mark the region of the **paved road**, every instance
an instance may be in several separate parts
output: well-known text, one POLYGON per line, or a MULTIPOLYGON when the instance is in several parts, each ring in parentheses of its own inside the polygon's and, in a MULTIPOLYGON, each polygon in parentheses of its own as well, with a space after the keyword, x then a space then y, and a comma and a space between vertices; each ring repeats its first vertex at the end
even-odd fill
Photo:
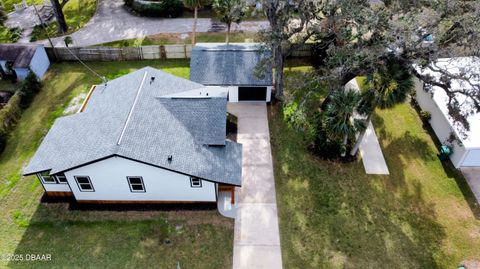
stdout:
MULTIPOLYGON (((96 13, 90 21, 81 29, 71 35, 74 41, 74 46, 88 46, 125 39, 140 38, 149 35, 164 33, 186 33, 191 32, 193 24, 193 19, 182 18, 168 19, 152 18, 135 16, 126 11, 121 0, 99 0, 99 2, 96 13)), ((269 26, 267 21, 249 21, 233 27, 233 30, 240 30, 254 32, 269 26)), ((199 18, 197 28, 197 32, 206 32, 212 27, 212 19, 199 18)), ((55 46, 64 46, 63 38, 54 38, 53 42, 55 46)), ((47 44, 46 40, 41 42, 47 44)))
POLYGON ((275 185, 273 171, 267 113, 266 105, 262 103, 228 103, 228 111, 238 117, 238 128, 237 141, 243 145, 242 187, 238 189, 236 195, 238 200, 237 215, 235 219, 233 269, 239 269, 277 269, 282 268, 282 263, 276 201, 275 185))

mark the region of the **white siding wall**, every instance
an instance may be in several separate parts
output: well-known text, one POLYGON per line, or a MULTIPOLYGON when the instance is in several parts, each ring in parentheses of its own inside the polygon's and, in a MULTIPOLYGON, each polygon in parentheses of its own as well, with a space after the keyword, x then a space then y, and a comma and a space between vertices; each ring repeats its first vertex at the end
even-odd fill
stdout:
POLYGON ((216 201, 215 184, 211 182, 202 180, 202 188, 192 188, 190 185, 190 178, 184 175, 119 157, 112 157, 107 159, 66 172, 65 174, 74 194, 76 200, 105 200, 128 201, 216 201), (142 176, 146 191, 145 193, 131 193, 126 176, 142 176), (73 176, 89 176, 95 191, 96 192, 81 192, 73 176))
POLYGON ((271 102, 272 86, 268 86, 267 89, 267 98, 266 102, 271 102))
POLYGON ((14 68, 14 69, 16 73, 18 81, 19 80, 24 80, 27 76, 29 72, 29 69, 27 68, 14 68))
POLYGON ((229 91, 229 102, 238 102, 238 87, 236 86, 230 86, 232 87, 228 87, 229 91))
POLYGON ((467 151, 465 158, 462 163, 461 166, 464 167, 480 167, 480 149, 471 149, 467 151))
POLYGON ((6 61, 1 61, 0 59, 0 66, 5 72, 7 70, 6 65, 6 61))
POLYGON ((69 185, 65 183, 66 184, 50 184, 44 183, 40 181, 43 186, 47 192, 71 192, 69 185))
MULTIPOLYGON (((448 138, 453 130, 445 116, 437 105, 432 98, 430 93, 423 91, 423 84, 417 79, 415 79, 415 83, 416 93, 418 103, 423 110, 431 113, 431 118, 430 123, 436 135, 442 144, 448 139, 448 138)), ((453 154, 449 157, 456 168, 460 168, 462 160, 466 152, 466 150, 463 146, 459 146, 458 143, 454 142, 453 154)))
MULTIPOLYGON (((15 71, 17 75, 17 79, 20 80, 24 80, 28 74, 28 69, 26 68, 14 68, 15 71)), ((6 66, 7 61, 0 61, 1 68, 7 73, 9 72, 6 66)))
POLYGON ((41 46, 37 48, 35 53, 30 63, 30 69, 36 74, 39 79, 42 79, 45 74, 50 66, 50 62, 44 47, 42 46, 41 46))

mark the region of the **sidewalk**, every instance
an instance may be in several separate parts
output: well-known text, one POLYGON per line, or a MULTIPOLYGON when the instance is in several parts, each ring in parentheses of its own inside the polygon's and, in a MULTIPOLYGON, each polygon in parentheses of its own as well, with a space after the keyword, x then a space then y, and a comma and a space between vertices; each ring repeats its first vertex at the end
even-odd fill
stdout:
MULTIPOLYGON (((389 171, 385 160, 373 126, 371 122, 368 122, 367 129, 359 148, 366 174, 371 174, 388 175, 389 171)), ((345 87, 347 89, 352 89, 358 92, 361 91, 357 83, 356 79, 353 79, 347 83, 345 87)))
POLYGON ((277 269, 282 268, 282 262, 277 212, 275 186, 272 162, 266 105, 262 103, 247 103, 235 104, 229 103, 228 111, 238 117, 238 130, 237 141, 243 145, 242 187, 237 190, 238 203, 237 216, 235 220, 233 269, 258 269, 262 268, 269 269, 277 269))

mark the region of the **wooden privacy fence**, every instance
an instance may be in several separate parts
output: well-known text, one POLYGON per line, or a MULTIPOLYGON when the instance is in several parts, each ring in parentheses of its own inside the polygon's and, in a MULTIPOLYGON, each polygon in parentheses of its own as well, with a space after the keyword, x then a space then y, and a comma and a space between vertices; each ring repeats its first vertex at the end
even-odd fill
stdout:
MULTIPOLYGON (((66 61, 72 61, 76 60, 72 53, 82 60, 85 61, 119 61, 140 60, 163 59, 183 59, 190 58, 192 47, 190 44, 182 44, 180 45, 158 45, 150 46, 128 47, 117 48, 105 47, 73 47, 68 49, 63 47, 59 47, 55 48, 59 60, 66 61)), ((291 57, 310 57, 312 44, 306 44, 301 46, 292 53, 291 57)), ((55 59, 52 48, 46 47, 50 59, 55 59)))
MULTIPOLYGON (((59 47, 55 48, 59 60, 68 61, 72 61, 76 60, 72 53, 83 61, 119 61, 138 60, 161 59, 179 59, 190 58, 191 50, 192 46, 188 44, 183 45, 163 45, 151 46, 129 47, 116 48, 104 47, 75 47, 69 48, 59 47)), ((46 48, 50 59, 54 59, 53 48, 46 48)))

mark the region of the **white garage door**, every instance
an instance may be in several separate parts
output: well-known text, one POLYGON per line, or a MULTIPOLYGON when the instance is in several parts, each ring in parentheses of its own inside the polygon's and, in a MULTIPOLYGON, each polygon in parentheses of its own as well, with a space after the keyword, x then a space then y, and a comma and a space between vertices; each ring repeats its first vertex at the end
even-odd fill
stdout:
POLYGON ((464 160, 462 164, 462 166, 471 167, 476 166, 480 167, 480 149, 475 149, 477 150, 469 150, 467 153, 467 155, 464 160))

